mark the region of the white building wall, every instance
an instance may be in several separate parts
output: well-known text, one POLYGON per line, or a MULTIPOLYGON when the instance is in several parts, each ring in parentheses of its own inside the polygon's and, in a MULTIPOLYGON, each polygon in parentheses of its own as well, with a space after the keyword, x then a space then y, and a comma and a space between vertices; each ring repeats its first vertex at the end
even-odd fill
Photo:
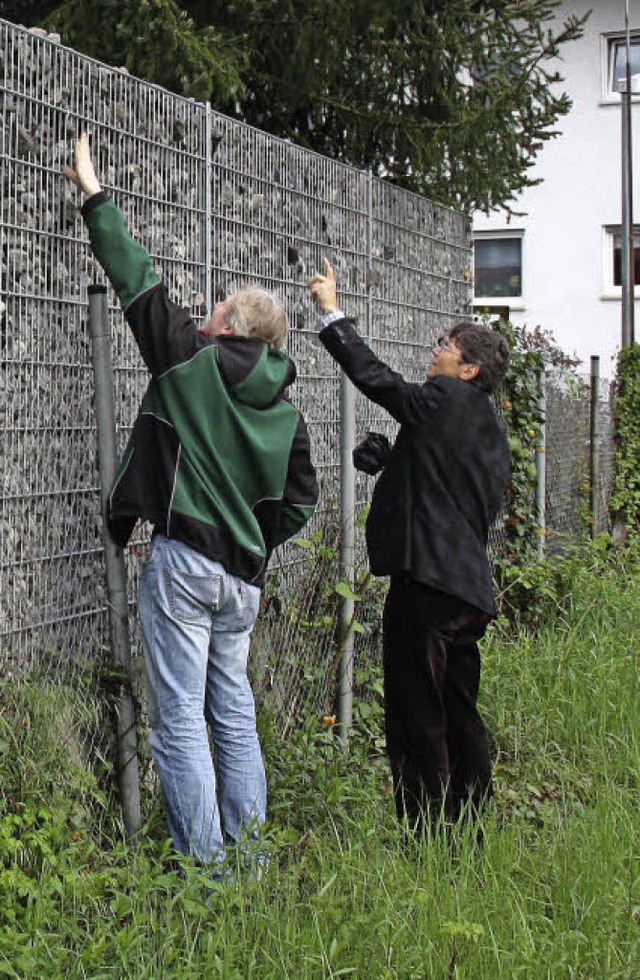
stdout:
MULTIPOLYGON (((560 136, 546 143, 531 176, 543 178, 543 183, 524 192, 513 205, 513 210, 526 212, 525 218, 513 217, 509 224, 505 212, 474 216, 474 231, 523 229, 522 302, 511 307, 511 319, 517 324, 550 329, 559 345, 568 353, 575 353, 587 365, 592 354, 600 354, 602 375, 612 375, 621 333, 621 301, 618 290, 606 289, 608 259, 605 247, 605 225, 621 225, 621 103, 606 101, 606 45, 602 42, 607 33, 624 31, 624 0, 570 0, 561 6, 561 19, 593 10, 582 39, 563 46, 560 70, 573 103, 570 113, 559 121, 560 136)), ((632 120, 634 171, 634 219, 640 215, 640 102, 632 105, 632 120)), ((629 0, 630 29, 640 29, 640 0, 629 0)), ((640 303, 636 302, 636 340, 640 331, 640 303)))

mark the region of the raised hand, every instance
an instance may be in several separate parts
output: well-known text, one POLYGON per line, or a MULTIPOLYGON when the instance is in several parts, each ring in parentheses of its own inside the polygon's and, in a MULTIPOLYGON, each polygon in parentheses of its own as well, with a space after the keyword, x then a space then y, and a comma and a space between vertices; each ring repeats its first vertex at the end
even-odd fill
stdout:
POLYGON ((86 133, 82 133, 75 143, 74 150, 74 168, 64 167, 63 174, 81 189, 85 195, 90 196, 101 191, 101 186, 97 178, 92 160, 88 137, 86 133))
POLYGON ((324 313, 331 312, 337 308, 337 285, 334 270, 327 258, 324 258, 325 274, 316 274, 308 280, 307 284, 313 298, 320 309, 324 313))

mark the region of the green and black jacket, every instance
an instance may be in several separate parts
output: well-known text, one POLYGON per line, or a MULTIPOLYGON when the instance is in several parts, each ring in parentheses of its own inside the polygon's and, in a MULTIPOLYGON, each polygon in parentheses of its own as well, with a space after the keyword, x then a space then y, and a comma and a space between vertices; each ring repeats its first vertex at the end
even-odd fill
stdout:
POLYGON ((284 393, 296 376, 294 364, 286 354, 260 341, 241 337, 208 337, 197 330, 189 311, 171 302, 147 252, 131 237, 118 208, 101 192, 87 199, 82 210, 93 249, 114 288, 152 378, 119 467, 109 499, 107 518, 111 536, 120 547, 127 543, 138 517, 153 522, 155 530, 184 542, 248 582, 261 585, 272 548, 299 531, 313 513, 318 493, 305 422, 284 393))

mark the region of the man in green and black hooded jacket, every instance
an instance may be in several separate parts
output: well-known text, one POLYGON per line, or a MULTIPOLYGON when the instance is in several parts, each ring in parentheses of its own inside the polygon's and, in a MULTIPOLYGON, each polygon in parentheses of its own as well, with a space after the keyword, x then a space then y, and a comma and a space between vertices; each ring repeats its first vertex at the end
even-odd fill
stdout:
POLYGON ((83 134, 75 144, 74 167, 63 171, 87 196, 82 209, 93 251, 115 290, 151 377, 110 494, 107 517, 110 534, 121 547, 127 543, 138 518, 153 523, 152 550, 141 577, 138 601, 146 666, 152 751, 165 797, 169 831, 176 849, 202 863, 223 862, 227 846, 255 833, 266 816, 266 781, 255 721, 255 707, 246 671, 250 636, 257 614, 261 588, 272 549, 300 530, 314 510, 318 494, 305 422, 285 393, 295 378, 295 365, 281 349, 287 330, 286 313, 274 294, 251 286, 217 304, 208 322, 198 331, 188 311, 172 302, 146 251, 130 236, 121 213, 102 190, 95 173, 87 137, 83 134), (210 751, 207 723, 213 736, 214 756, 210 751))

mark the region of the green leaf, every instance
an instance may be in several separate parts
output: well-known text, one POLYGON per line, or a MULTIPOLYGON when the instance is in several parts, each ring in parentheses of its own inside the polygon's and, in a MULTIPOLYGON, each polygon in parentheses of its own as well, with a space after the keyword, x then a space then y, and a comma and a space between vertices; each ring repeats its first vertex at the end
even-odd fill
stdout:
POLYGON ((356 602, 361 600, 361 595, 355 593, 349 584, 344 580, 337 583, 334 587, 334 591, 342 597, 356 602))
POLYGON ((315 543, 307 539, 301 538, 297 538, 294 543, 299 547, 308 550, 313 550, 315 547, 315 543))

